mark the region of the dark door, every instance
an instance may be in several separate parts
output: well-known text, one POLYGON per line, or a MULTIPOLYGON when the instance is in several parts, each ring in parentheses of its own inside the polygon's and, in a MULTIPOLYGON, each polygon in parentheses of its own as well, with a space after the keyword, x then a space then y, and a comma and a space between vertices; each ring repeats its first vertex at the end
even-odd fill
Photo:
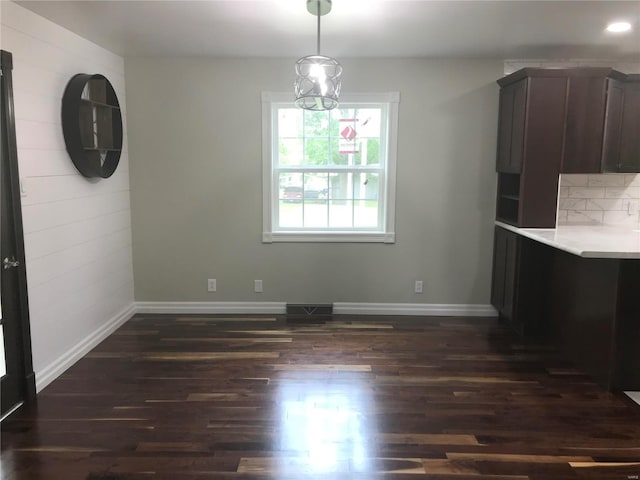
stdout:
POLYGON ((1 330, 3 339, 4 354, 0 365, 1 410, 2 416, 25 400, 35 395, 34 376, 32 370, 24 253, 15 133, 15 118, 13 110, 13 100, 11 74, 12 58, 10 53, 1 50, 1 129, 0 133, 2 146, 0 164, 0 251, 1 330))

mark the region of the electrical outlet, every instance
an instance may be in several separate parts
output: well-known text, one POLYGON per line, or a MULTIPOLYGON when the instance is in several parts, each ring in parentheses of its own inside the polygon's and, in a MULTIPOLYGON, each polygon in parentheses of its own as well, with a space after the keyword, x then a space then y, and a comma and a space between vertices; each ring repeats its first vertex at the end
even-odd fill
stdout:
POLYGON ((207 286, 208 293, 209 292, 216 292, 217 288, 217 284, 216 279, 208 279, 207 286))
POLYGON ((259 293, 263 292, 263 284, 262 280, 254 280, 254 292, 259 293))
POLYGON ((415 283, 415 293, 423 293, 423 281, 421 280, 416 280, 415 283))

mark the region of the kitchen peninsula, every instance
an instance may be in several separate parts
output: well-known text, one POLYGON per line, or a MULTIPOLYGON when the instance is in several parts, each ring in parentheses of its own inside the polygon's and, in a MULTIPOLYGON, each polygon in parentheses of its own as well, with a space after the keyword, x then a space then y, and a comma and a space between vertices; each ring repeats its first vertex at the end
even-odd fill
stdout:
MULTIPOLYGON (((618 227, 596 226, 560 226, 555 229, 522 229, 496 221, 496 231, 512 232, 516 234, 512 258, 515 264, 505 261, 506 269, 513 269, 513 287, 508 316, 502 317, 526 337, 533 337, 551 342, 580 369, 592 376, 597 383, 610 390, 640 390, 640 271, 640 232, 618 227)), ((494 283, 494 297, 498 289, 494 283)))

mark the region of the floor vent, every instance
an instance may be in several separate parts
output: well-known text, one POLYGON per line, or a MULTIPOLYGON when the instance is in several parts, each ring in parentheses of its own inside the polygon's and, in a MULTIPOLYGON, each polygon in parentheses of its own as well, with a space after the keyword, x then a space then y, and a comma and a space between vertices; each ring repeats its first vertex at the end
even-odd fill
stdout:
POLYGON ((333 304, 286 304, 287 321, 293 323, 323 323, 326 321, 331 319, 333 312, 333 304))

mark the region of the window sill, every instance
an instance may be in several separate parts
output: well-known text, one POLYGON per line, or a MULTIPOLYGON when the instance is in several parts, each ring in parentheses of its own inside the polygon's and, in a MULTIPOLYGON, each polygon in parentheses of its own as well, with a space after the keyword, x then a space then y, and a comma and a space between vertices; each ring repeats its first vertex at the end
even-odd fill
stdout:
POLYGON ((386 243, 390 244, 395 243, 395 233, 347 232, 263 232, 262 239, 262 243, 277 243, 281 242, 300 243, 310 242, 321 243, 386 243))

